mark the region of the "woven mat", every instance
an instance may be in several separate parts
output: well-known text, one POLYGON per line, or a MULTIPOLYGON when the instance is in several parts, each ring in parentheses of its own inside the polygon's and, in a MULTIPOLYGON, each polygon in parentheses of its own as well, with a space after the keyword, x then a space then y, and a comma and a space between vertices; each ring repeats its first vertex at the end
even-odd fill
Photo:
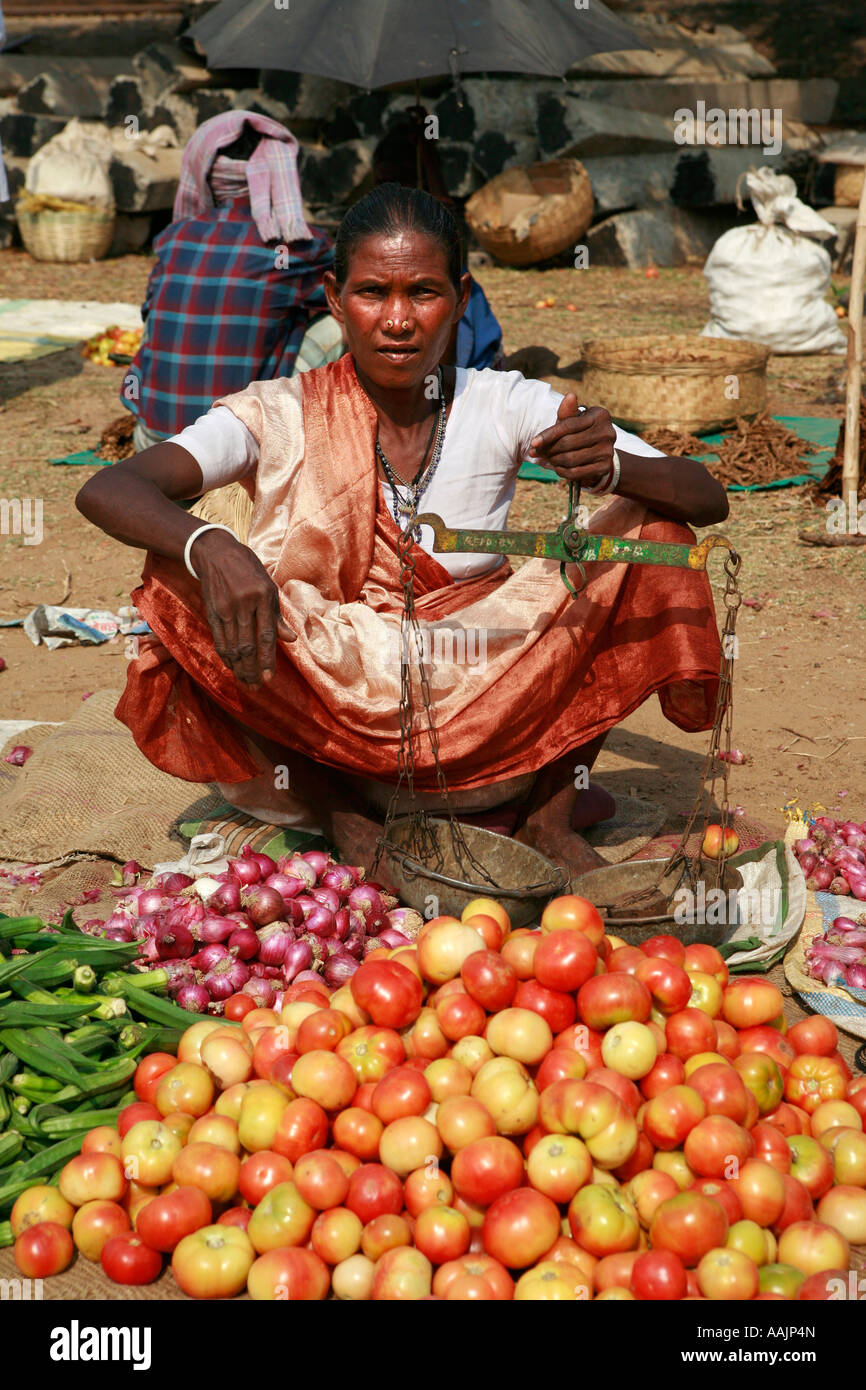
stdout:
POLYGON ((617 864, 633 857, 659 833, 667 818, 667 810, 657 802, 624 795, 616 797, 616 814, 611 818, 583 832, 585 839, 608 864, 617 864))
POLYGON ((136 859, 145 866, 178 857, 183 845, 174 824, 210 814, 223 800, 209 788, 176 779, 156 769, 137 748, 128 729, 113 717, 120 692, 104 689, 93 694, 67 723, 54 727, 37 725, 23 738, 19 733, 13 742, 25 742, 35 750, 23 768, 14 768, 2 761, 4 750, 0 750, 0 844, 5 859, 37 864, 48 864, 67 857, 88 854, 119 860, 136 859))
POLYGON ((850 897, 840 897, 827 893, 808 892, 806 914, 800 934, 784 961, 785 974, 789 983, 808 1006, 809 1010, 823 1014, 832 1020, 836 1026, 859 1039, 866 1039, 866 1006, 841 987, 825 985, 809 975, 806 966, 805 953, 813 938, 822 934, 835 918, 842 915, 857 918, 863 914, 863 904, 850 897))

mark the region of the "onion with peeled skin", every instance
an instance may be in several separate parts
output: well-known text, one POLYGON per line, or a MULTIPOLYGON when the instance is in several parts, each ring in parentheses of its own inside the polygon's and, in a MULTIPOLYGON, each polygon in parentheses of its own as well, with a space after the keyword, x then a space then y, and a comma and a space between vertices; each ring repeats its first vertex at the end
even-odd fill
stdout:
POLYGON ((846 983, 852 987, 866 990, 866 964, 856 964, 848 967, 846 973, 846 983))
POLYGON ((826 864, 819 864, 815 869, 813 873, 807 881, 807 887, 812 891, 826 891, 835 876, 832 867, 826 864))
POLYGON ((264 927, 279 920, 283 914, 285 907, 282 897, 277 891, 262 884, 254 884, 243 891, 241 897, 243 907, 255 927, 264 927))
POLYGON ((218 962, 203 976, 202 982, 213 1000, 224 1000, 244 987, 250 981, 250 971, 248 965, 229 954, 218 962))
POLYGON ((334 889, 325 887, 320 885, 311 891, 311 896, 320 904, 326 907, 332 914, 337 912, 340 908, 342 904, 340 894, 334 889))
POLYGON ((198 925, 198 936, 203 943, 226 942, 238 925, 232 919, 212 914, 208 914, 198 925))
POLYGON ((215 911, 226 914, 238 910, 241 904, 241 885, 236 879, 229 883, 222 883, 207 900, 208 911, 215 911))
POLYGON ((801 855, 798 862, 803 873, 807 878, 811 876, 817 866, 819 861, 817 855, 810 852, 801 855))
POLYGON ((313 850, 302 853, 301 858, 311 866, 315 872, 317 881, 325 870, 332 862, 331 856, 324 851, 318 850, 313 850))
POLYGON ((799 858, 802 854, 809 853, 813 853, 817 855, 819 851, 819 846, 816 840, 810 837, 806 837, 794 843, 793 850, 794 854, 799 858))
POLYGON ((352 929, 342 943, 344 950, 358 960, 363 959, 366 937, 363 929, 352 929))
POLYGON ((338 988, 346 983, 359 967, 359 961, 347 952, 339 950, 329 957, 323 968, 323 977, 326 983, 334 988, 338 988))
POLYGON ((341 942, 347 938, 351 929, 351 916, 350 912, 347 908, 341 907, 334 913, 335 933, 336 938, 341 942))
POLYGON ((249 858, 243 858, 230 861, 230 872, 240 885, 248 887, 260 882, 262 876, 257 860, 249 858))
POLYGON ((334 936, 336 929, 335 914, 323 905, 316 904, 316 906, 307 916, 304 923, 304 927, 306 931, 323 938, 334 936))
POLYGON ((260 929, 257 935, 259 945, 258 958, 262 964, 270 966, 282 966, 288 948, 294 940, 294 933, 291 927, 284 921, 276 921, 260 929))
POLYGON ((295 899, 304 889, 305 885, 300 878, 277 871, 266 878, 265 886, 275 889, 285 901, 295 899))
POLYGON ((176 894, 193 885, 195 881, 190 875, 177 872, 169 872, 155 877, 151 885, 157 887, 170 894, 176 894))
POLYGON ((350 866, 339 864, 332 864, 325 869, 320 880, 320 887, 332 889, 342 898, 355 886, 360 882, 360 875, 358 870, 350 866))
POLYGON ((164 894, 159 888, 148 888, 140 896, 138 902, 138 911, 140 916, 148 916, 164 910, 174 905, 174 897, 164 894))
POLYGON ((209 993, 203 985, 194 982, 183 985, 176 996, 176 1003, 185 1010, 196 1013, 202 1013, 207 1010, 210 999, 209 993))
POLYGON ((414 943, 403 933, 391 927, 387 927, 380 932, 377 938, 377 942, 392 949, 396 949, 406 946, 410 946, 414 943))
POLYGON ((312 969, 308 969, 300 972, 295 978, 295 983, 302 983, 306 981, 322 983, 323 976, 318 972, 312 969))
POLYGON ((843 915, 836 918, 831 925, 831 929, 836 932, 843 932, 860 931, 862 924, 849 917, 843 915))
POLYGON ((311 864, 297 855, 291 855, 281 858, 278 862, 277 871, 289 877, 296 878, 308 889, 316 885, 317 877, 316 871, 311 864))
POLYGON ((252 976, 242 987, 241 992, 247 994, 255 1000, 257 1006, 261 1008, 271 1008, 276 998, 276 990, 272 980, 252 976))
POLYGON ((188 927, 182 926, 171 927, 166 922, 157 931, 154 939, 159 958, 167 960, 188 958, 195 953, 195 941, 188 927))
POLYGON ((253 960, 257 955, 259 950, 259 942, 258 935, 252 927, 237 925, 233 930, 227 944, 230 951, 243 961, 253 960))
POLYGON ((308 941, 293 941, 287 948, 283 969, 284 978, 287 984, 291 984, 300 971, 309 969, 313 961, 313 951, 308 941))
POLYGON ((201 971, 207 971, 211 969, 220 961, 228 957, 230 953, 225 945, 221 943, 209 943, 200 949, 193 961, 195 968, 201 971))

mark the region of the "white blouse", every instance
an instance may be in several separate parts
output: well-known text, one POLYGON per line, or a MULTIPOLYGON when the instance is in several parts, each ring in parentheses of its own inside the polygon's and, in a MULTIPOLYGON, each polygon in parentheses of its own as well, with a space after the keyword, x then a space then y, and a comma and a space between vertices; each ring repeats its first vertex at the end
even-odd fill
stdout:
MULTIPOLYGON (((435 475, 420 503, 421 510, 439 514, 448 526, 475 529, 505 530, 519 470, 534 437, 554 424, 563 396, 545 382, 525 379, 519 372, 457 368, 454 400, 448 422, 442 455, 435 475)), ((258 460, 258 444, 252 433, 227 406, 217 406, 168 441, 182 445, 196 460, 203 475, 203 493, 255 474, 258 460)), ((454 579, 470 579, 502 564, 502 557, 461 553, 435 556, 454 579)), ((615 427, 615 447, 626 454, 663 458, 664 454, 634 435, 615 427)), ((433 554, 433 532, 423 526, 420 546, 433 554)), ((382 482, 388 510, 395 516, 394 500, 390 487, 382 482)))

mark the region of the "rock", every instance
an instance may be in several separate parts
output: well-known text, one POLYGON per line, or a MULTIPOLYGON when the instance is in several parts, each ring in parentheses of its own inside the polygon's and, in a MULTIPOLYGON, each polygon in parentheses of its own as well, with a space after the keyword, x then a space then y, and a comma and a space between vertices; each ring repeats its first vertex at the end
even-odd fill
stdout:
POLYGON ((155 129, 158 125, 165 124, 169 126, 176 132, 179 145, 183 148, 191 138, 200 123, 198 113, 188 96, 177 93, 170 93, 160 101, 149 107, 142 122, 147 129, 155 129))
POLYGON ((439 139, 454 142, 472 142, 476 134, 476 122, 474 110, 470 102, 465 99, 462 105, 453 85, 441 99, 436 102, 433 111, 439 122, 439 139))
POLYGON ((570 76, 583 75, 638 76, 657 78, 672 76, 714 79, 773 75, 775 70, 772 64, 754 49, 741 32, 727 25, 717 24, 696 31, 645 14, 627 14, 627 21, 638 36, 648 45, 646 49, 594 54, 576 63, 570 71, 570 76))
POLYGON ((152 219, 150 214, 132 214, 116 213, 112 243, 108 253, 109 256, 119 256, 142 251, 150 240, 152 219))
POLYGON ((140 120, 144 112, 145 102, 141 80, 136 74, 116 78, 111 82, 104 110, 104 121, 110 125, 124 125, 127 116, 134 116, 140 120))
POLYGON ((132 71, 131 60, 123 57, 76 57, 66 54, 61 58, 33 53, 4 52, 0 61, 0 97, 14 95, 41 75, 50 76, 56 79, 73 79, 104 86, 105 94, 114 77, 127 75, 132 71))
POLYGON ((670 199, 679 206, 697 208, 736 203, 738 186, 742 176, 755 166, 768 166, 776 172, 787 172, 791 157, 783 154, 773 157, 762 157, 760 151, 748 146, 733 146, 717 148, 704 147, 681 147, 670 186, 670 199))
POLYGON ((211 76, 207 68, 197 61, 177 43, 153 43, 136 54, 132 60, 132 65, 141 80, 143 93, 148 101, 155 101, 169 94, 191 92, 206 86, 211 82, 211 76))
POLYGON ((596 215, 602 217, 614 212, 651 205, 668 199, 679 156, 673 152, 665 154, 631 155, 612 157, 587 157, 583 162, 590 179, 596 205, 596 215))
POLYGON ((49 71, 40 74, 30 80, 17 94, 17 104, 20 112, 35 114, 47 114, 69 118, 92 119, 101 117, 107 101, 110 84, 109 78, 101 78, 82 72, 56 72, 49 71))
POLYGON ((640 269, 650 266, 669 267, 704 260, 720 234, 733 224, 731 216, 691 213, 676 209, 645 209, 620 213, 607 218, 590 229, 586 235, 589 266, 608 265, 640 269))
POLYGON ((379 136, 384 132, 383 120, 392 98, 392 94, 381 90, 356 93, 340 111, 355 123, 361 136, 379 136))
POLYGON ((29 157, 66 126, 66 118, 17 112, 13 99, 2 99, 0 103, 0 144, 5 155, 29 157))
POLYGON ((839 83, 833 79, 821 78, 802 80, 774 78, 746 78, 712 81, 674 76, 658 80, 639 79, 617 82, 603 81, 569 80, 567 91, 582 100, 600 101, 669 118, 682 108, 695 109, 700 100, 708 108, 781 110, 785 120, 824 125, 831 120, 836 103, 839 83))
POLYGON ((674 142, 674 124, 672 120, 607 102, 582 100, 565 91, 562 95, 543 93, 536 97, 536 125, 540 155, 544 158, 601 156, 669 152, 674 142))
POLYGON ((260 74, 259 89, 263 95, 279 101, 299 128, 292 133, 305 133, 332 119, 337 108, 348 103, 353 96, 357 96, 357 87, 328 78, 313 75, 263 69, 260 74))
POLYGON ((198 125, 214 116, 238 109, 237 93, 236 89, 199 89, 182 98, 195 110, 198 125))
POLYGON ((474 163, 474 146, 467 142, 447 141, 443 139, 438 143, 437 151, 444 182, 450 196, 457 198, 466 198, 486 182, 474 163))
POLYGON ((330 150, 322 145, 301 144, 298 167, 305 200, 312 205, 342 204, 357 194, 372 177, 372 153, 376 142, 371 139, 349 141, 330 150))
POLYGON ((132 148, 127 152, 116 154, 108 168, 118 212, 131 213, 142 213, 172 208, 179 179, 182 149, 161 149, 154 159, 132 148))
POLYGON ((474 144, 472 156, 473 162, 483 181, 487 181, 514 165, 528 165, 536 162, 538 155, 538 147, 535 138, 530 135, 503 134, 500 130, 487 130, 480 135, 474 144))

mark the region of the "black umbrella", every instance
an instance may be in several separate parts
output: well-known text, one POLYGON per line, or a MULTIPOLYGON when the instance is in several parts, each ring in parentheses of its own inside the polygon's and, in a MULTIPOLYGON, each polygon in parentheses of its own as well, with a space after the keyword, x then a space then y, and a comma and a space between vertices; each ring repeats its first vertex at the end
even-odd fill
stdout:
POLYGON ((630 28, 597 0, 589 0, 585 9, 570 0, 285 0, 285 8, 277 8, 274 0, 225 0, 188 31, 206 51, 208 63, 214 67, 278 69, 326 76, 368 89, 424 78, 472 72, 516 72, 562 77, 577 60, 598 53, 647 47, 630 28))

